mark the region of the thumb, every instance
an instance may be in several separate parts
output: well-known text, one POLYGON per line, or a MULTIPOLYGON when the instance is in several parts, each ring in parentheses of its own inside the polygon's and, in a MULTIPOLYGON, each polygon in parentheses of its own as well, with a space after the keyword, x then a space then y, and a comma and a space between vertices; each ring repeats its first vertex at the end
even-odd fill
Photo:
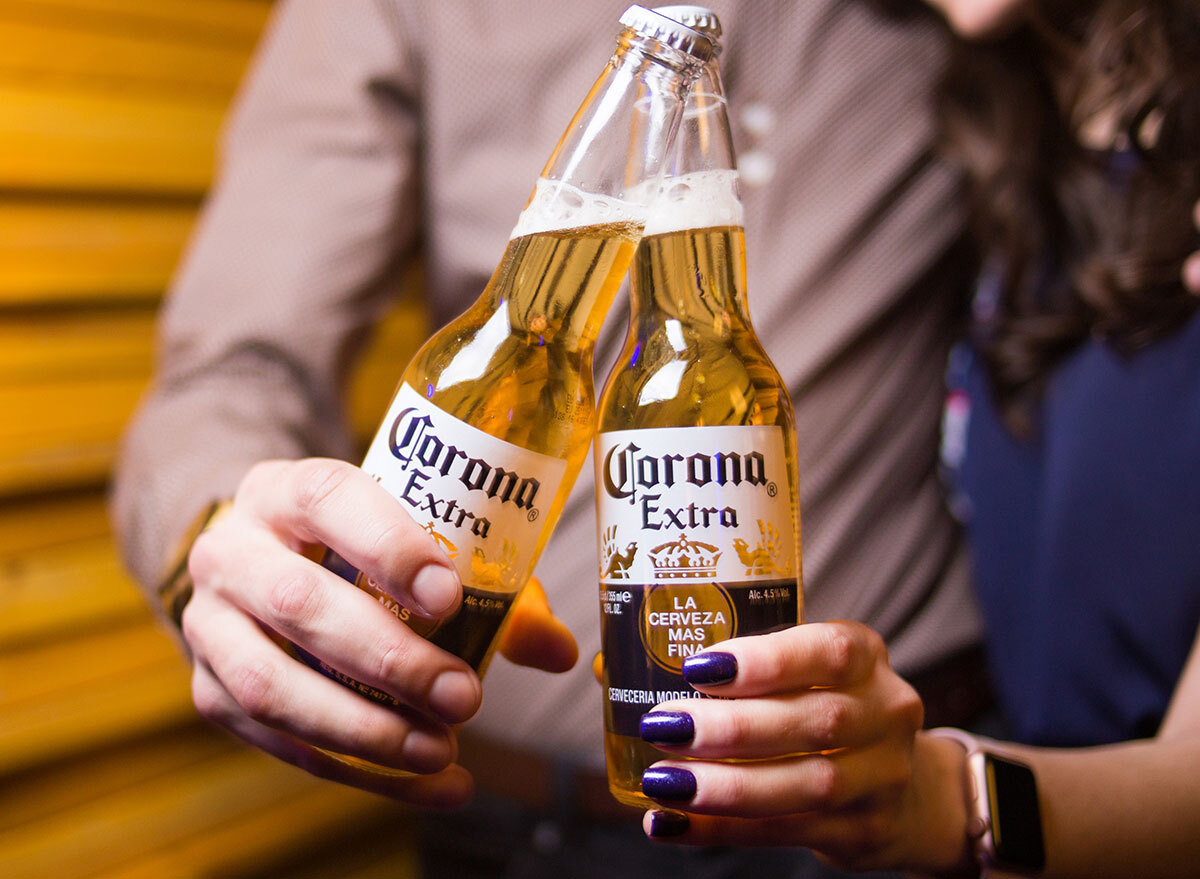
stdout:
POLYGON ((573 667, 578 658, 578 647, 572 634, 562 622, 553 615, 542 586, 537 578, 532 578, 515 601, 497 649, 512 663, 558 673, 564 672, 573 667))

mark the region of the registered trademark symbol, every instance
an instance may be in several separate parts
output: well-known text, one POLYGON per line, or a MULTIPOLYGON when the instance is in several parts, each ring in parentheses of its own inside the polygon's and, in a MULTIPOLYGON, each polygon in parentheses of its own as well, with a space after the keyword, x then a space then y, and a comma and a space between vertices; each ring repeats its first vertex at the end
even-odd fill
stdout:
POLYGON ((527 514, 527 518, 529 522, 535 521, 539 516, 539 511, 536 509, 530 509, 527 514))
POLYGON ((775 482, 769 482, 767 485, 767 492, 770 497, 775 497, 779 491, 775 482))

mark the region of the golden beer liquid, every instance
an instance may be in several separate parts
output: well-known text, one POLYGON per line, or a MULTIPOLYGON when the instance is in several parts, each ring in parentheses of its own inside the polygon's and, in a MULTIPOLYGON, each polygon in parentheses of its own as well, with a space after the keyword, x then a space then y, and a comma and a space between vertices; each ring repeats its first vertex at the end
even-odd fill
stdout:
MULTIPOLYGON (((639 223, 615 223, 536 233, 512 239, 482 295, 471 308, 434 335, 415 355, 397 386, 407 383, 448 414, 499 439, 539 453, 565 459, 568 463, 560 487, 542 520, 538 540, 520 584, 526 583, 553 529, 589 449, 594 430, 593 342, 631 261, 642 229, 639 223)), ((383 775, 410 774, 343 754, 331 754, 338 759, 383 775)), ((494 637, 478 670, 482 678, 500 638, 494 637)), ((489 591, 488 584, 464 580, 464 590, 489 591)), ((421 633, 423 621, 413 617, 414 628, 421 633)), ((359 587, 379 597, 364 581, 359 587)))
MULTIPOLYGON (((598 416, 600 432, 645 428, 738 425, 778 426, 782 431, 796 539, 796 572, 800 571, 800 538, 794 417, 787 389, 754 332, 746 308, 746 272, 744 230, 740 227, 726 226, 665 233, 642 238, 631 271, 631 331, 602 396, 598 416), (642 399, 645 384, 669 362, 685 363, 676 393, 668 399, 642 399)), ((658 806, 641 793, 641 774, 653 763, 671 756, 638 738, 608 733, 613 723, 606 717, 605 743, 610 791, 618 801, 641 809, 658 806)), ((797 575, 798 623, 802 617, 802 596, 797 575)))
MULTIPOLYGON (((594 429, 594 383, 592 365, 594 340, 632 259, 642 228, 636 223, 614 223, 525 235, 511 240, 491 281, 475 305, 424 344, 400 379, 453 417, 508 443, 568 461, 563 480, 541 524, 540 534, 522 583, 528 579, 556 523, 588 451, 594 429)), ((486 589, 486 584, 465 582, 463 587, 486 589)), ((491 657, 491 650, 479 669, 481 676, 491 657)))

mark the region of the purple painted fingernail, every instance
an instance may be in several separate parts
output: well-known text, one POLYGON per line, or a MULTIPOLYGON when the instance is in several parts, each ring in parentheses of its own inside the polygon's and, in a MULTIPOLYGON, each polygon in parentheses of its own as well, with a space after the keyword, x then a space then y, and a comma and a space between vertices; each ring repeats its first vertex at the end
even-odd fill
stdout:
POLYGON ((652 767, 644 772, 642 778, 642 792, 651 799, 683 802, 691 800, 695 796, 697 788, 696 778, 693 773, 685 769, 674 767, 652 767))
POLYGON ((694 737, 694 724, 691 716, 683 712, 654 711, 643 715, 640 722, 640 736, 649 743, 681 745, 690 743, 694 737))
POLYGON ((685 660, 682 669, 682 675, 687 683, 694 685, 710 686, 730 683, 737 675, 737 660, 733 654, 718 651, 698 654, 685 660))
POLYGON ((665 838, 679 836, 687 832, 690 826, 690 821, 687 815, 679 812, 660 810, 651 811, 649 835, 653 838, 665 838))

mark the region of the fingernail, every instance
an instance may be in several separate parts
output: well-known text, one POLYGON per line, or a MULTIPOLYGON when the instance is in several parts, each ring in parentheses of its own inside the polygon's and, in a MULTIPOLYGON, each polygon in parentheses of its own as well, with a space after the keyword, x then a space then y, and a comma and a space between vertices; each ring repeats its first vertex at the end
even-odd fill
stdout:
POLYGON ((644 772, 642 778, 642 792, 652 799, 684 802, 691 800, 696 794, 696 779, 693 773, 685 769, 674 767, 652 767, 644 772))
POLYGON ((640 735, 646 742, 661 744, 688 744, 694 739, 694 724, 691 716, 683 712, 656 711, 643 714, 640 723, 640 735))
POLYGON ((1194 294, 1200 294, 1200 255, 1194 254, 1185 261, 1183 268, 1183 276, 1184 282, 1188 289, 1194 294))
POLYGON ((718 685, 730 682, 737 676, 737 660, 733 654, 718 651, 698 654, 688 658, 683 663, 682 674, 686 682, 693 685, 718 685))
POLYGON ((411 590, 413 598, 425 615, 439 616, 450 610, 457 598, 459 590, 459 581, 455 572, 443 565, 434 563, 426 565, 419 570, 412 581, 411 590))
POLYGON ((435 680, 429 693, 429 706, 444 720, 452 723, 465 721, 475 713, 479 699, 479 690, 473 677, 462 671, 449 671, 441 673, 435 680))
POLYGON ((687 832, 690 826, 690 821, 687 815, 679 812, 660 810, 651 811, 649 834, 651 838, 665 838, 679 836, 687 832))

